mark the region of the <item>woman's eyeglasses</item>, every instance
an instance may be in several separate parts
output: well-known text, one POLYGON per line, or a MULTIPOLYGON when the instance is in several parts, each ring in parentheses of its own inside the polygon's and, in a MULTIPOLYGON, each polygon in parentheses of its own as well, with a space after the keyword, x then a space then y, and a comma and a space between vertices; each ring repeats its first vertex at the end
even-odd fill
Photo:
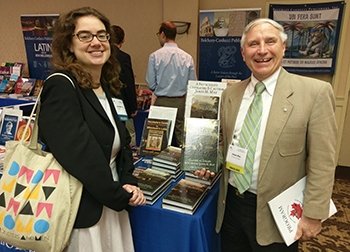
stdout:
POLYGON ((82 42, 91 42, 95 36, 100 42, 105 42, 109 40, 110 38, 110 34, 105 31, 101 31, 95 34, 90 33, 92 32, 86 31, 80 31, 75 34, 72 35, 75 36, 82 42))

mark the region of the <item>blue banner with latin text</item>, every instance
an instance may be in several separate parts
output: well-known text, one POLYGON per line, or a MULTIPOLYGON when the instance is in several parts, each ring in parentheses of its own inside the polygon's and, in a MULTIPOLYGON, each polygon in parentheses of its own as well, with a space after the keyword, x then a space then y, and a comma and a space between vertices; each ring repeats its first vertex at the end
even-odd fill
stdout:
POLYGON ((36 15, 21 15, 21 22, 27 57, 30 78, 38 79, 43 80, 48 76, 51 70, 51 65, 50 63, 52 55, 51 51, 52 35, 53 27, 55 22, 59 16, 58 14, 52 14, 36 15))

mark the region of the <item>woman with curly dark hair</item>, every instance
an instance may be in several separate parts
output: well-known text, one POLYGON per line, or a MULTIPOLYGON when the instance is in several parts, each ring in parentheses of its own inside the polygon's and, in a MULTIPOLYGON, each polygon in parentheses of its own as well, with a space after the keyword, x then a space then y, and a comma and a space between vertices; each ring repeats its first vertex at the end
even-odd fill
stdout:
POLYGON ((74 252, 134 251, 128 214, 126 210, 129 206, 145 205, 144 195, 137 185, 137 180, 132 174, 134 168, 132 160, 132 154, 129 146, 130 138, 129 134, 120 118, 124 115, 123 103, 120 97, 119 66, 111 55, 113 48, 110 34, 111 30, 109 20, 94 8, 84 7, 72 11, 60 17, 54 28, 52 47, 54 73, 48 77, 44 84, 41 96, 41 109, 38 120, 40 137, 48 149, 65 169, 82 183, 83 191, 77 216, 69 245, 65 251, 74 252))

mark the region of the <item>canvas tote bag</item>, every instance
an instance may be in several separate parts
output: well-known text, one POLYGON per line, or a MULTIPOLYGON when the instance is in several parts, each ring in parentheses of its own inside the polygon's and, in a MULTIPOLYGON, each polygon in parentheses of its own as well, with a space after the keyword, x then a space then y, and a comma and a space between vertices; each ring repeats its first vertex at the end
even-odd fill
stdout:
MULTIPOLYGON (((65 171, 52 155, 53 154, 41 150, 41 147, 38 143, 38 120, 34 121, 33 134, 29 143, 26 143, 23 138, 19 141, 10 141, 6 142, 6 152, 3 175, 0 180, 0 240, 20 248, 33 250, 37 252, 60 252, 67 246, 76 216, 80 201, 82 189, 81 183, 65 171)), ((40 98, 40 94, 30 116, 32 118, 38 101, 40 98)), ((29 119, 22 136, 24 136, 31 120, 29 119)), ((40 104, 36 113, 39 114, 40 104)))

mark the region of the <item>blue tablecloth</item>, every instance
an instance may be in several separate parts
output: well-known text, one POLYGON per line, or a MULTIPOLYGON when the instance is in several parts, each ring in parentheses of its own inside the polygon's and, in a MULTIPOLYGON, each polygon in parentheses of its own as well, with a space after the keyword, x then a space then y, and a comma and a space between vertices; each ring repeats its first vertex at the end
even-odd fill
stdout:
POLYGON ((23 111, 23 115, 29 116, 31 111, 33 107, 33 103, 35 103, 35 101, 22 100, 18 99, 8 98, 0 98, 0 107, 13 106, 20 105, 20 107, 23 111))
MULTIPOLYGON (((215 233, 216 210, 219 182, 210 190, 196 212, 192 215, 184 214, 164 209, 161 208, 161 200, 158 200, 153 206, 148 205, 131 209, 130 217, 133 233, 135 252, 216 252, 220 251, 220 244, 219 235, 215 233)), ((20 250, 10 245, 0 242, 0 252, 29 251, 27 250, 20 250)))
POLYGON ((0 241, 0 252, 30 252, 30 250, 21 250, 11 245, 7 244, 4 243, 0 241))
POLYGON ((220 242, 219 235, 215 233, 216 210, 219 185, 218 181, 213 188, 208 193, 196 212, 192 215, 184 214, 164 209, 161 208, 161 199, 151 206, 149 205, 133 208, 130 213, 130 217, 133 233, 135 252, 216 252, 220 251, 220 242))

